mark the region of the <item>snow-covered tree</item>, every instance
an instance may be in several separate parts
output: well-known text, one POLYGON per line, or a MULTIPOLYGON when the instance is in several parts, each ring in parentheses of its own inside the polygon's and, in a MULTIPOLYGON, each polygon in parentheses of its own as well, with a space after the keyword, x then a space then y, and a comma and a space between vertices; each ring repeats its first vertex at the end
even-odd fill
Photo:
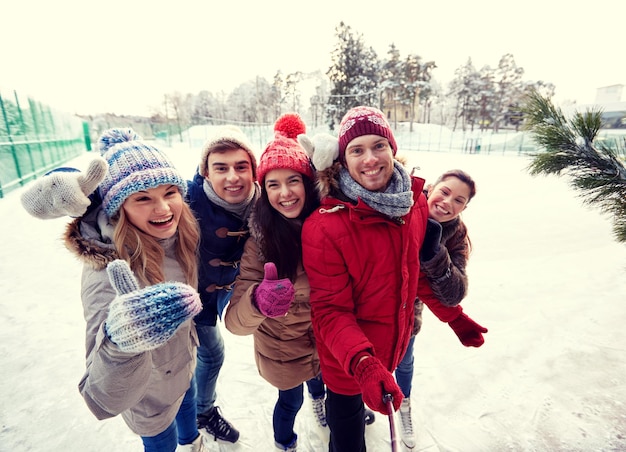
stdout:
POLYGON ((219 108, 218 107, 218 102, 214 95, 210 91, 202 90, 193 99, 193 103, 191 115, 191 124, 195 125, 211 123, 213 119, 218 117, 219 108))
POLYGON ((285 87, 286 101, 290 112, 299 112, 301 105, 299 85, 303 78, 302 72, 298 71, 293 73, 287 74, 285 81, 285 87))
POLYGON ((554 106, 550 99, 543 96, 535 90, 528 94, 522 110, 525 116, 525 127, 531 131, 534 139, 544 150, 536 155, 528 168, 531 175, 545 174, 566 175, 585 203, 598 209, 602 212, 612 215, 615 236, 619 242, 626 242, 626 153, 617 149, 613 149, 596 139, 598 132, 602 125, 602 111, 592 109, 582 113, 577 111, 571 118, 567 119, 560 108, 554 106))
POLYGON ((176 91, 165 96, 165 104, 169 117, 173 117, 176 125, 176 131, 179 136, 179 140, 183 142, 182 133, 183 127, 186 127, 190 120, 190 116, 192 109, 192 97, 189 93, 185 95, 180 92, 176 91))
POLYGON ((282 71, 278 70, 274 76, 272 87, 272 103, 271 103, 275 119, 278 118, 282 113, 282 107, 285 100, 285 83, 282 71))
POLYGON ((495 72, 495 86, 496 86, 493 110, 494 115, 493 122, 493 130, 497 132, 500 126, 505 123, 507 115, 510 109, 518 107, 520 101, 522 96, 522 87, 523 89, 522 77, 525 70, 517 65, 512 54, 505 54, 500 60, 497 68, 495 72))
POLYGON ((486 130, 492 123, 495 115, 493 107, 494 107, 495 90, 494 83, 494 72, 490 66, 486 65, 479 72, 479 76, 476 85, 477 90, 475 98, 479 105, 477 113, 478 122, 480 130, 486 130))
POLYGON ((239 85, 232 91, 228 97, 227 105, 228 111, 227 116, 229 120, 233 120, 237 122, 256 122, 256 85, 255 81, 249 81, 239 85))
POLYGON ((254 95, 255 107, 255 123, 271 124, 278 116, 274 116, 272 105, 274 101, 274 88, 264 77, 258 76, 255 79, 255 91, 254 95))
POLYGON ((319 126, 323 122, 324 106, 326 105, 329 94, 328 80, 322 76, 321 72, 316 73, 318 81, 315 87, 315 94, 310 97, 310 108, 311 126, 315 128, 319 126))
POLYGON ((423 122, 430 123, 431 121, 431 117, 434 123, 443 125, 450 124, 455 113, 455 108, 448 95, 446 93, 444 89, 437 80, 433 79, 430 83, 432 92, 429 101, 430 107, 428 111, 428 115, 423 122))
POLYGON ((471 58, 468 58, 467 62, 462 66, 455 70, 455 78, 449 83, 449 95, 455 99, 456 107, 453 129, 455 131, 458 124, 458 119, 462 119, 462 129, 465 130, 468 125, 473 129, 477 119, 480 108, 479 97, 481 86, 481 75, 475 68, 471 58))
POLYGON ((333 130, 335 123, 339 123, 345 112, 356 105, 376 105, 378 87, 380 76, 380 63, 376 53, 372 48, 365 45, 362 35, 352 31, 351 27, 342 22, 336 29, 337 43, 331 55, 331 65, 327 72, 332 85, 331 91, 326 108, 327 119, 330 128, 333 130))
POLYGON ((392 105, 393 116, 390 118, 394 125, 394 128, 397 127, 397 102, 401 102, 401 92, 403 88, 403 79, 404 65, 401 60, 400 53, 397 47, 392 42, 387 53, 387 58, 382 64, 381 78, 382 82, 380 86, 381 96, 384 96, 384 100, 381 98, 379 108, 383 108, 385 101, 392 105))
POLYGON ((402 94, 401 101, 408 106, 411 115, 410 119, 410 130, 413 131, 413 123, 417 118, 414 117, 416 109, 419 104, 424 105, 428 100, 432 91, 430 83, 432 76, 432 71, 436 66, 434 61, 422 62, 422 58, 416 54, 409 54, 406 59, 403 66, 402 89, 402 94))

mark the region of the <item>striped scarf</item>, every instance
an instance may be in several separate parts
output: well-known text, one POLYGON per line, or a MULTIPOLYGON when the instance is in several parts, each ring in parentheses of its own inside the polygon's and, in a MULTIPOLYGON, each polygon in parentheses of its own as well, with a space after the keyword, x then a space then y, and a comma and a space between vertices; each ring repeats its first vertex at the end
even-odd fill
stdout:
POLYGON ((410 210, 413 204, 413 193, 411 189, 411 180, 409 175, 403 167, 398 161, 394 160, 394 170, 389 183, 384 192, 370 191, 366 189, 355 181, 350 175, 348 171, 345 167, 341 168, 339 174, 339 185, 342 192, 351 200, 356 202, 360 199, 371 208, 391 218, 396 219, 406 215, 410 210))

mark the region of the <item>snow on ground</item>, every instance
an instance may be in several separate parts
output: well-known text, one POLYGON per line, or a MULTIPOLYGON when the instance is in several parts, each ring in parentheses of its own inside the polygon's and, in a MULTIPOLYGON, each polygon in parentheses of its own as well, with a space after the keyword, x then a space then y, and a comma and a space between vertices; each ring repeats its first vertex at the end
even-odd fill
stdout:
MULTIPOLYGON (((626 337, 622 332, 626 321, 626 245, 613 241, 610 219, 584 206, 562 178, 529 176, 525 170, 529 160, 519 156, 414 152, 407 154, 411 165, 420 166, 419 174, 431 183, 442 170, 459 167, 469 172, 478 183, 478 193, 464 214, 475 249, 468 265, 470 292, 463 304, 468 315, 489 328, 483 348, 463 348, 450 328, 427 313, 416 346, 416 367, 412 400, 420 438, 417 450, 470 452, 497 451, 626 451, 626 337)), ((3 238, 0 268, 0 452, 45 451, 140 451, 142 442, 128 430, 120 417, 99 422, 88 410, 76 388, 84 368, 84 324, 79 296, 80 266, 63 247, 59 238, 67 219, 41 221, 28 216, 19 205, 20 189, 0 200, 0 233, 3 238)), ((257 375, 250 337, 236 337, 223 329, 228 354, 218 385, 218 402, 225 416, 242 432, 237 445, 212 443, 211 451, 274 451, 271 418, 277 391, 257 375)), ((295 423, 301 451, 327 451, 328 432, 316 426, 307 400, 295 423)), ((367 428, 368 452, 391 451, 388 418, 379 414, 375 423, 367 428)), ((180 169, 190 178, 198 161, 198 149, 179 147, 168 150, 180 169)), ((86 154, 70 163, 83 170, 93 154, 86 154)))

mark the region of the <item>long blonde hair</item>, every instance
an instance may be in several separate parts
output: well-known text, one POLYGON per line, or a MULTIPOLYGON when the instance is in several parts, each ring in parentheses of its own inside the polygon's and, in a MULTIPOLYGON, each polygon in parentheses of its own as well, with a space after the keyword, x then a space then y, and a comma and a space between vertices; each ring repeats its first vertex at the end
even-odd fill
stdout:
MULTIPOLYGON (((165 282, 165 278, 162 267, 164 259, 164 251, 156 239, 142 231, 131 223, 122 208, 114 217, 115 227, 113 240, 117 251, 120 257, 128 262, 132 271, 143 284, 150 285, 165 282)), ((198 223, 187 203, 183 202, 180 220, 178 226, 178 239, 176 243, 176 254, 177 260, 181 266, 185 275, 186 283, 195 288, 198 282, 197 270, 198 264, 197 252, 200 235, 198 223)))

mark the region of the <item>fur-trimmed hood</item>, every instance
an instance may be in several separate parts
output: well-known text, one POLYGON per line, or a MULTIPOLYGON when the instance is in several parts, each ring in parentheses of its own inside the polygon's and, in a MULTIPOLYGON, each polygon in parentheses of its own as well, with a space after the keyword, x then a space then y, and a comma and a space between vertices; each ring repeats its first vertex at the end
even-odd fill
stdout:
MULTIPOLYGON (((65 247, 82 262, 97 270, 105 269, 108 263, 119 258, 116 250, 111 241, 106 239, 106 235, 101 232, 100 225, 102 224, 99 212, 102 210, 99 209, 85 217, 75 219, 67 225, 63 238, 65 247)), ((106 226, 111 226, 107 221, 106 226)))
MULTIPOLYGON (((259 225, 257 221, 257 217, 256 213, 253 208, 248 219, 248 228, 250 235, 254 240, 258 244, 263 243, 264 236, 259 225)), ((259 246, 258 253, 259 261, 263 262, 266 260, 259 246)))

